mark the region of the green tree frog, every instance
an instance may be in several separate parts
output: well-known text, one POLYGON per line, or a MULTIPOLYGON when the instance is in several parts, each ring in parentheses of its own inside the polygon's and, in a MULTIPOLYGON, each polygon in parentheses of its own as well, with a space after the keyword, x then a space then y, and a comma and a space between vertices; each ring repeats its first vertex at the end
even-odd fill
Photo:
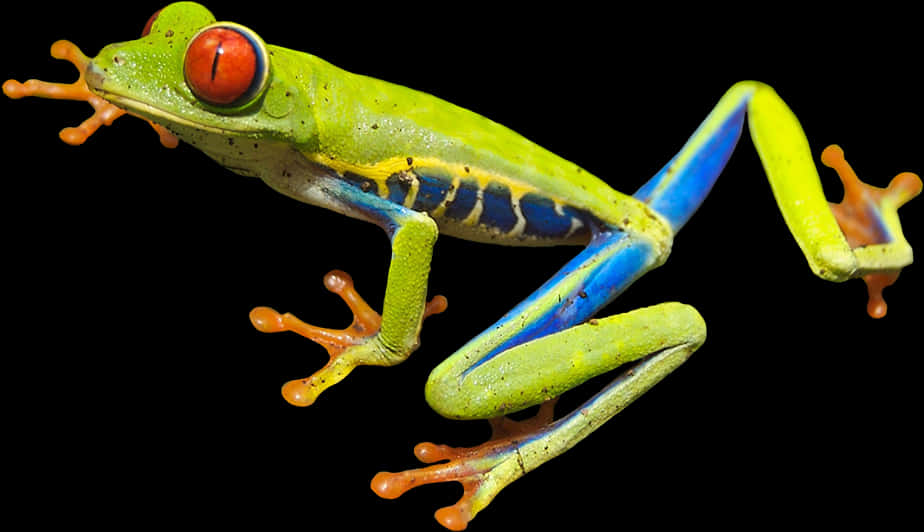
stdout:
POLYGON ((820 163, 838 172, 846 191, 844 202, 832 206, 825 200, 808 142, 797 119, 772 88, 756 81, 733 84, 677 154, 633 195, 618 192, 585 170, 488 119, 424 93, 342 70, 312 55, 267 44, 251 29, 233 22, 218 22, 206 8, 188 1, 168 5, 152 17, 138 40, 110 45, 90 60, 68 41, 56 42, 51 53, 75 64, 82 75, 73 85, 8 80, 2 88, 9 97, 36 96, 89 101, 97 112, 80 126, 61 131, 64 142, 79 144, 126 112, 149 121, 169 148, 184 140, 235 173, 258 178, 283 195, 379 225, 388 235, 392 252, 382 313, 373 310, 358 293, 346 272, 332 271, 324 278, 326 288, 340 296, 354 313, 353 323, 343 331, 319 327, 267 307, 254 308, 249 318, 264 333, 292 331, 322 345, 330 355, 328 364, 307 378, 292 380, 282 388, 286 401, 305 407, 360 365, 393 366, 405 360, 417 348, 423 320, 448 308, 445 297, 426 298, 432 250, 439 233, 479 242, 516 246, 580 245, 584 248, 538 290, 436 367, 425 385, 426 401, 448 419, 491 419, 494 436, 485 444, 464 450, 423 442, 414 453, 429 466, 398 473, 378 473, 371 486, 380 497, 395 498, 414 487, 433 482, 459 481, 465 489, 460 502, 436 512, 439 523, 459 531, 507 485, 579 442, 687 360, 704 342, 707 332, 701 315, 688 304, 664 303, 611 316, 594 316, 638 278, 666 261, 674 236, 703 202, 734 149, 746 121, 782 215, 815 275, 834 282, 862 276, 869 288, 868 314, 879 318, 887 312, 881 292, 913 258, 902 232, 896 209, 921 192, 921 179, 909 172, 898 174, 884 190, 860 182, 837 145, 823 150, 820 163), (619 367, 619 375, 574 412, 556 418, 552 405, 562 393, 619 367), (539 405, 538 415, 527 421, 512 421, 505 415, 539 405))

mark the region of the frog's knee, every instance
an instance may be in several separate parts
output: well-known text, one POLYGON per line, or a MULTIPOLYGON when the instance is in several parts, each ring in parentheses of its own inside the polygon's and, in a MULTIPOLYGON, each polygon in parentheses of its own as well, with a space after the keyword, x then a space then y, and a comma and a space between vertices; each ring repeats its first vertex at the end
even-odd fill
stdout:
POLYGON ((472 413, 474 409, 472 404, 473 400, 470 394, 464 389, 460 378, 450 376, 439 371, 441 367, 437 367, 431 374, 426 384, 425 391, 425 398, 429 406, 436 412, 442 416, 451 419, 477 419, 482 417, 472 413))

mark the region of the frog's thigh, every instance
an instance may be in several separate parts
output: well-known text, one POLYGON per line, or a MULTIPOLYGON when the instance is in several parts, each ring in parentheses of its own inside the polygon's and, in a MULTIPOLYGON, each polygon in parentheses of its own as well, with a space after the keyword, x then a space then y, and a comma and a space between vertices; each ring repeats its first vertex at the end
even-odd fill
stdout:
MULTIPOLYGON (((628 362, 644 359, 645 371, 634 371, 625 376, 620 393, 627 396, 621 400, 623 406, 641 394, 683 362, 706 338, 705 322, 693 307, 678 303, 666 303, 587 322, 519 345, 463 369, 461 364, 447 365, 447 372, 434 371, 427 384, 427 400, 434 409, 446 417, 465 419, 491 418, 541 403, 574 387, 593 377, 610 371, 628 362)), ((478 353, 468 353, 465 348, 453 356, 476 359, 478 353)))

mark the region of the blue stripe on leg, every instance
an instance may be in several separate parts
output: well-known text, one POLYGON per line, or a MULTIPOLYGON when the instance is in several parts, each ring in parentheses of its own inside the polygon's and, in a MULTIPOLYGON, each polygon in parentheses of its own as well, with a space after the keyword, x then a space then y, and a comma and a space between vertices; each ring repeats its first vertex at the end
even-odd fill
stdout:
POLYGON ((683 226, 705 199, 728 160, 737 143, 741 133, 748 99, 744 97, 735 109, 700 147, 695 149, 690 158, 678 167, 678 160, 701 133, 700 129, 696 131, 682 150, 650 180, 635 193, 634 197, 648 204, 668 220, 675 232, 683 226))
POLYGON ((537 338, 563 330, 586 320, 616 297, 652 266, 653 258, 656 254, 648 242, 634 239, 629 234, 604 232, 597 235, 590 245, 568 263, 553 277, 479 336, 471 340, 463 349, 483 343, 488 343, 503 329, 512 329, 510 337, 494 346, 485 345, 487 353, 465 371, 466 375, 486 361, 511 348, 537 338))

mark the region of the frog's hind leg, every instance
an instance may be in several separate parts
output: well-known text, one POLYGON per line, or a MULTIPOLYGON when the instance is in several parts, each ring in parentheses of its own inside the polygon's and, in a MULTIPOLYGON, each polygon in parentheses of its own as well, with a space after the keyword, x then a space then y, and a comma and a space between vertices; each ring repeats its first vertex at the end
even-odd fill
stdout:
POLYGON ((372 481, 372 489, 382 497, 392 499, 414 487, 437 482, 457 481, 463 484, 464 494, 457 504, 438 510, 435 515, 438 521, 450 530, 462 530, 476 513, 488 505, 499 491, 528 472, 569 449, 623 409, 683 363, 705 340, 705 323, 692 307, 675 303, 667 303, 589 322, 515 347, 483 364, 459 384, 458 394, 493 405, 497 395, 509 393, 511 402, 518 395, 554 394, 559 390, 516 390, 520 384, 507 385, 507 379, 496 380, 493 376, 506 374, 511 382, 522 376, 530 389, 536 371, 570 377, 560 387, 571 386, 593 374, 603 373, 626 362, 627 368, 615 380, 569 415, 553 422, 552 399, 543 404, 535 419, 518 422, 501 417, 492 420, 493 436, 489 442, 473 448, 457 448, 423 442, 415 448, 415 455, 424 463, 445 462, 399 473, 379 473, 372 481))
POLYGON ((830 145, 821 156, 822 162, 838 171, 846 188, 844 203, 831 206, 825 198, 808 140, 796 116, 771 87, 755 81, 743 81, 731 87, 674 158, 633 196, 646 203, 662 216, 677 233, 703 201, 723 169, 739 138, 747 115, 750 133, 783 218, 815 274, 823 279, 837 281, 860 277, 867 281, 870 295, 868 311, 872 317, 885 315, 885 306, 880 289, 894 281, 903 267, 911 263, 911 248, 903 236, 896 209, 922 191, 921 179, 909 172, 901 173, 886 190, 861 183, 843 160, 842 150, 830 145))

